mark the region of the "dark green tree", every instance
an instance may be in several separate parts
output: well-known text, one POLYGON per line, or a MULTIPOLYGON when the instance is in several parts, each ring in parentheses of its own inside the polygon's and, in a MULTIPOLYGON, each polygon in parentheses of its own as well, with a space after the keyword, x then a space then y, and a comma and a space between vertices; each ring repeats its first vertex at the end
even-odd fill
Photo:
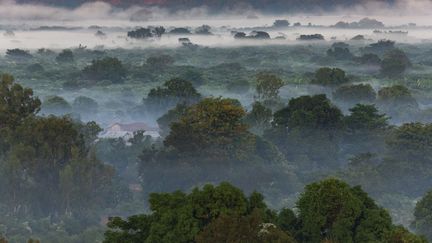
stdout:
POLYGON ((47 97, 42 104, 42 113, 45 114, 61 115, 70 113, 72 109, 72 106, 63 98, 59 96, 53 96, 51 97, 47 97))
POLYGON ((209 148, 226 148, 230 147, 238 141, 248 136, 247 125, 243 123, 243 118, 246 113, 242 107, 234 100, 217 98, 206 98, 199 103, 189 108, 185 115, 182 116, 178 122, 172 123, 170 133, 163 143, 167 146, 171 146, 183 152, 193 152, 209 148))
POLYGON ((0 130, 6 128, 14 128, 20 124, 24 119, 30 116, 33 116, 39 111, 41 103, 39 99, 33 95, 32 89, 24 88, 20 85, 14 82, 14 77, 8 74, 2 74, 0 77, 0 130))
POLYGON ((308 185, 298 201, 296 206, 299 210, 299 219, 301 223, 300 236, 301 242, 321 242, 327 240, 338 242, 381 242, 384 238, 385 234, 392 229, 392 224, 390 216, 384 209, 377 206, 371 198, 359 187, 351 187, 347 184, 337 179, 326 179, 326 180, 308 185))
POLYGON ((289 100, 288 106, 278 111, 274 114, 273 127, 293 128, 300 127, 316 129, 333 129, 341 127, 342 123, 342 112, 330 102, 326 95, 317 95, 313 96, 303 96, 289 100))
POLYGON ((201 99, 201 95, 198 92, 193 86, 191 82, 179 78, 175 78, 165 82, 163 86, 152 89, 150 91, 146 98, 142 100, 146 109, 151 112, 157 114, 161 113, 163 114, 167 111, 173 108, 178 104, 182 104, 189 105, 193 104, 197 102, 201 99))
POLYGON ((127 74, 127 70, 119 59, 116 58, 106 57, 98 60, 93 60, 91 65, 85 67, 82 71, 82 73, 86 79, 93 80, 97 81, 108 80, 114 83, 122 83, 127 74))
POLYGON ((356 85, 345 85, 341 86, 338 88, 336 90, 333 94, 334 99, 338 101, 347 102, 351 104, 366 103, 371 103, 375 101, 377 95, 375 91, 370 84, 360 84, 356 85))
POLYGON ((337 68, 333 68, 325 67, 319 69, 315 72, 315 76, 311 83, 315 84, 326 85, 335 86, 346 83, 350 80, 346 77, 346 76, 345 72, 341 69, 337 68))
POLYGON ((264 131, 271 127, 271 122, 273 117, 272 110, 266 107, 260 102, 255 102, 254 104, 253 102, 252 110, 246 114, 245 119, 245 123, 249 125, 251 131, 255 133, 256 134, 263 134, 264 131))
POLYGON ((394 49, 385 53, 385 54, 381 63, 381 73, 386 76, 391 77, 398 77, 403 74, 406 70, 408 68, 412 66, 411 62, 407 56, 402 50, 398 49, 394 49))
POLYGON ((425 194, 421 200, 417 202, 414 212, 414 216, 415 218, 413 224, 412 222, 412 226, 416 232, 423 235, 429 239, 427 240, 432 240, 432 191, 430 191, 425 194))
POLYGON ((277 75, 266 73, 260 73, 256 76, 257 82, 256 89, 257 95, 259 100, 270 100, 278 98, 279 90, 284 84, 283 80, 276 76, 277 75))
POLYGON ((74 56, 72 51, 68 49, 66 49, 61 52, 61 54, 60 52, 56 58, 56 62, 61 63, 69 63, 74 62, 74 56))
POLYGON ((388 122, 389 118, 384 114, 379 114, 379 112, 374 105, 367 105, 357 104, 356 106, 350 109, 350 115, 345 117, 345 123, 348 129, 355 130, 370 130, 383 129, 389 126, 388 122))

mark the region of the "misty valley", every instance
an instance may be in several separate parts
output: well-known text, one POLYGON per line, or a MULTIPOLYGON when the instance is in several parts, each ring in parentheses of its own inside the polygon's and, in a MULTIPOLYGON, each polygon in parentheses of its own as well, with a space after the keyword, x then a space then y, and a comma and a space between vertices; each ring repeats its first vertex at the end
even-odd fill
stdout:
POLYGON ((102 242, 107 243, 342 243, 424 243, 432 241, 432 27, 429 16, 363 14, 340 11, 326 14, 268 14, 246 8, 242 13, 209 13, 200 8, 174 11, 157 6, 158 1, 151 2, 148 8, 135 6, 115 8, 105 2, 71 7, 24 3, 0 1, 0 33, 0 243, 102 242))

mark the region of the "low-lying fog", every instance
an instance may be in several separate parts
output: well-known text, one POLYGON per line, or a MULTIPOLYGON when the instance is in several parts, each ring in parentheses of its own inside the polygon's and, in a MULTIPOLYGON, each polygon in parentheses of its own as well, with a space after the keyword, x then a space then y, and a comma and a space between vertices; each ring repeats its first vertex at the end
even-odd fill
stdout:
MULTIPOLYGON (((90 30, 85 27, 77 30, 54 30, 44 31, 15 29, 13 37, 2 35, 0 37, 0 48, 2 51, 13 48, 19 48, 32 50, 42 48, 62 49, 75 47, 82 45, 92 48, 98 47, 113 48, 177 47, 181 45, 178 40, 181 37, 187 37, 195 44, 212 47, 219 46, 227 46, 256 45, 271 44, 284 45, 299 43, 295 40, 302 34, 322 34, 326 40, 339 41, 344 41, 349 40, 357 35, 364 35, 366 39, 376 40, 385 39, 389 39, 404 43, 407 42, 432 42, 432 28, 398 28, 398 30, 408 31, 408 35, 385 35, 372 33, 376 29, 345 29, 326 27, 291 27, 283 29, 273 30, 272 29, 266 30, 272 38, 283 36, 287 39, 281 40, 238 41, 234 39, 230 32, 231 27, 215 28, 216 24, 221 24, 218 20, 208 21, 195 20, 194 24, 213 24, 213 35, 204 36, 202 35, 165 35, 161 39, 155 40, 138 41, 127 38, 127 31, 133 29, 132 27, 116 28, 113 30, 100 28, 107 35, 105 39, 95 36, 96 30, 90 30)), ((129 23, 139 26, 159 25, 173 27, 182 27, 186 25, 182 22, 144 22, 140 23, 129 23)), ((252 31, 265 29, 262 24, 256 28, 237 28, 239 29, 247 33, 252 31)), ((232 20, 231 26, 235 26, 234 23, 249 22, 244 20, 232 20)), ((220 20, 220 22, 227 22, 224 20, 220 20)), ((272 21, 276 20, 273 16, 272 21)), ((3 30, 3 34, 7 30, 3 30)))
POLYGON ((263 15, 259 11, 250 9, 234 10, 223 15, 209 14, 206 7, 173 13, 157 8, 131 7, 127 9, 117 9, 107 4, 101 2, 82 5, 75 9, 66 9, 54 7, 26 5, 16 4, 10 1, 0 0, 0 51, 15 48, 30 49, 46 48, 59 49, 75 47, 81 44, 90 48, 103 46, 107 48, 164 47, 174 47, 179 46, 178 37, 187 37, 195 44, 212 47, 217 46, 257 45, 268 44, 291 44, 295 43, 300 34, 322 34, 326 40, 341 41, 348 40, 357 35, 363 35, 370 40, 391 39, 401 42, 419 42, 432 41, 432 25, 430 21, 430 12, 426 9, 432 9, 432 4, 427 1, 402 1, 392 9, 382 12, 378 12, 379 6, 364 6, 349 10, 337 10, 333 13, 300 14, 292 15, 275 16, 263 15), (213 35, 206 36, 190 35, 173 36, 165 35, 157 41, 132 41, 127 38, 127 32, 138 27, 157 26, 163 26, 168 30, 175 27, 187 27, 192 31, 197 27, 205 24, 211 26, 213 35), (366 17, 378 20, 387 26, 377 30, 408 31, 408 36, 395 34, 385 35, 372 33, 376 28, 331 28, 339 21, 350 23, 366 17), (252 41, 238 41, 233 38, 231 31, 242 31, 248 34, 254 30, 262 30, 268 32, 272 38, 284 36, 286 40, 252 41), (287 19, 290 23, 290 27, 277 29, 271 28, 276 19, 287 19), (98 29, 106 33, 106 38, 101 38, 94 35, 98 29), (41 29, 40 26, 52 28, 51 30, 41 29), (8 35, 5 31, 13 31, 13 35, 8 35), (293 27, 294 23, 298 23, 302 26, 293 27), (51 27, 61 27, 56 29, 51 27), (66 27, 70 29, 60 29, 66 27))

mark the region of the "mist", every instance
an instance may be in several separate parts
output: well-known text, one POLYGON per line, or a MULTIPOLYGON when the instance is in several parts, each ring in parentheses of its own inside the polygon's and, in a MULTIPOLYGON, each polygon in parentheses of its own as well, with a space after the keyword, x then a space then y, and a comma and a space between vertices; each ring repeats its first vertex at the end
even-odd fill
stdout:
POLYGON ((313 4, 300 11, 275 1, 268 1, 268 6, 258 10, 260 2, 196 5, 191 0, 181 6, 165 1, 151 1, 140 5, 117 1, 90 1, 81 5, 67 2, 47 4, 7 0, 0 0, 0 194, 0 242, 111 242, 239 242, 238 235, 253 242, 268 242, 270 238, 285 242, 323 242, 333 238, 338 242, 390 242, 397 237, 423 243, 432 240, 432 222, 423 219, 432 217, 424 208, 429 206, 432 189, 432 3, 427 0, 368 1, 348 1, 342 5, 332 4, 323 9, 313 4), (330 224, 314 225, 322 221, 330 224))

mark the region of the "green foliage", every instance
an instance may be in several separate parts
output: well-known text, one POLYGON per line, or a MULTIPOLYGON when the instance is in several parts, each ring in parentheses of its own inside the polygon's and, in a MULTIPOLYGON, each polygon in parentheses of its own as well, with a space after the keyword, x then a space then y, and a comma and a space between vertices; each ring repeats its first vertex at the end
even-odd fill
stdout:
POLYGON ((360 84, 356 85, 344 85, 339 87, 333 94, 334 99, 342 101, 356 104, 359 103, 371 103, 375 101, 376 97, 376 93, 375 91, 370 84, 360 84))
POLYGON ((163 111, 168 110, 174 107, 178 104, 183 104, 188 105, 193 104, 200 100, 201 96, 198 92, 189 81, 184 80, 182 79, 176 78, 165 82, 162 87, 158 87, 154 89, 150 90, 149 94, 143 101, 144 104, 149 111, 154 112, 159 112, 163 111))
POLYGON ((232 216, 222 215, 215 220, 201 231, 194 240, 198 243, 217 242, 225 242, 230 243, 239 242, 262 243, 272 242, 277 243, 293 243, 297 242, 288 234, 279 228, 274 224, 270 223, 266 223, 265 224, 259 211, 254 211, 251 215, 243 216, 232 216))
POLYGON ((282 79, 273 74, 265 73, 259 73, 256 78, 257 80, 256 90, 258 97, 258 99, 263 100, 269 100, 278 98, 279 90, 282 86, 283 87, 284 83, 282 79))
POLYGON ((357 104, 356 106, 350 109, 351 114, 345 117, 345 123, 348 128, 354 130, 368 130, 383 129, 388 127, 388 117, 384 114, 379 114, 379 112, 374 105, 367 105, 357 104))
POLYGON ((395 120, 401 120, 406 122, 412 120, 411 118, 417 114, 419 110, 419 106, 416 100, 412 96, 410 91, 405 86, 399 85, 394 85, 389 87, 385 87, 378 91, 378 98, 377 103, 382 111, 383 111, 390 116, 395 120))
POLYGON ((8 127, 10 128, 14 128, 20 124, 27 117, 35 115, 39 110, 41 103, 39 99, 33 95, 33 91, 28 88, 24 88, 20 85, 14 82, 14 77, 5 73, 0 76, 0 98, 0 131, 8 127))
POLYGON ((408 98, 411 98, 411 93, 408 88, 402 85, 392 85, 394 86, 386 87, 385 87, 379 90, 378 94, 378 98, 381 100, 400 100, 408 98))
MULTIPOLYGON (((104 165, 94 157, 87 158, 86 135, 77 131, 76 126, 69 118, 63 118, 49 117, 28 119, 18 126, 12 137, 8 140, 11 147, 1 171, 8 186, 2 192, 10 197, 5 201, 10 205, 24 204, 35 214, 47 215, 54 212, 79 212, 84 209, 88 209, 90 205, 101 205, 106 202, 104 197, 108 195, 109 184, 114 172, 109 166, 104 165)), ((17 209, 16 214, 22 210, 17 209)))
POLYGON ((301 128, 324 129, 332 129, 340 127, 342 124, 342 113, 338 108, 331 104, 330 100, 324 95, 317 95, 313 96, 302 96, 298 98, 291 99, 288 104, 288 106, 278 111, 274 114, 273 127, 282 127, 291 129, 299 127, 301 128))
POLYGON ((392 231, 386 234, 384 241, 386 243, 426 243, 428 242, 424 237, 418 236, 412 233, 411 233, 406 229, 402 227, 395 227, 392 231))
POLYGON ((60 52, 56 58, 56 61, 59 63, 69 63, 74 62, 74 56, 72 51, 68 49, 66 49, 61 52, 61 54, 60 52))
POLYGON ((162 55, 158 56, 153 56, 149 57, 146 61, 146 63, 154 68, 160 68, 171 65, 174 63, 174 59, 171 56, 167 55, 162 55))
POLYGON ((392 154, 394 154, 410 160, 417 158, 423 160, 431 160, 432 144, 432 124, 410 123, 408 124, 404 124, 393 131, 389 138, 387 139, 387 143, 392 154))
POLYGON ((320 242, 327 239, 338 242, 378 242, 382 240, 385 233, 392 228, 391 219, 387 212, 383 209, 377 206, 360 188, 356 187, 352 188, 344 182, 334 179, 328 179, 321 182, 308 185, 297 203, 297 207, 299 210, 299 219, 301 223, 300 237, 303 242, 320 242))
POLYGON ((151 214, 132 216, 125 220, 118 217, 110 218, 104 242, 251 242, 255 243, 280 242, 359 242, 426 242, 421 238, 410 233, 402 227, 394 226, 388 213, 380 207, 359 187, 352 187, 341 181, 334 179, 327 179, 306 186, 297 203, 298 217, 290 209, 284 209, 277 213, 268 209, 261 194, 254 192, 247 198, 242 191, 227 183, 222 183, 218 186, 206 185, 201 189, 195 187, 189 195, 181 192, 150 194, 150 204, 151 214))
POLYGON ((375 54, 371 53, 367 53, 355 59, 361 64, 373 66, 377 66, 381 64, 381 60, 379 56, 375 54))
POLYGON ((170 128, 173 122, 178 122, 181 117, 185 115, 186 115, 188 108, 189 107, 183 104, 178 104, 176 107, 170 110, 165 114, 159 118, 158 118, 157 122, 159 127, 161 130, 161 136, 165 137, 166 136, 170 133, 170 128))
POLYGON ((397 49, 393 49, 385 53, 385 54, 381 63, 381 73, 386 76, 391 77, 398 77, 404 73, 407 68, 411 67, 411 62, 404 52, 401 50, 397 49))
POLYGON ((417 202, 414 213, 415 220, 412 224, 412 226, 416 232, 423 235, 429 239, 430 240, 432 240, 432 191, 430 191, 425 194, 421 200, 417 202))
POLYGON ((105 57, 105 58, 97 60, 92 61, 91 65, 85 67, 82 71, 82 73, 86 79, 93 80, 97 81, 108 80, 114 83, 122 83, 127 74, 127 70, 119 59, 109 57, 105 57))
POLYGON ((213 147, 220 148, 224 147, 227 148, 232 146, 237 141, 243 139, 247 134, 247 127, 242 120, 246 113, 242 107, 235 100, 216 98, 206 98, 199 103, 189 108, 185 115, 180 118, 179 122, 172 123, 170 133, 163 143, 167 146, 171 146, 182 152, 190 152, 213 147))
POLYGON ((29 51, 24 50, 16 48, 14 49, 8 49, 6 52, 6 57, 11 58, 17 60, 22 59, 26 59, 33 58, 33 57, 29 52, 29 51))
POLYGON ((272 110, 266 107, 260 102, 254 102, 251 111, 247 113, 244 119, 245 123, 250 127, 250 130, 256 134, 261 134, 266 130, 271 127, 272 114, 272 110))
POLYGON ((60 115, 70 113, 72 109, 71 105, 63 98, 58 96, 47 97, 46 99, 42 104, 42 113, 49 114, 60 115))
POLYGON ((331 57, 337 60, 349 60, 353 58, 353 56, 349 49, 348 48, 343 46, 344 47, 336 46, 332 46, 332 48, 328 49, 327 52, 327 56, 331 57))
POLYGON ((315 76, 311 83, 315 84, 326 85, 334 86, 346 83, 350 80, 346 77, 345 71, 341 69, 337 68, 331 68, 325 67, 319 69, 315 72, 315 76))
POLYGON ((149 201, 152 214, 132 216, 126 220, 119 218, 111 218, 108 224, 109 229, 105 234, 105 242, 193 242, 197 234, 221 215, 232 216, 234 217, 247 215, 250 202, 248 198, 244 196, 242 191, 227 183, 222 183, 218 186, 206 185, 202 189, 196 188, 189 194, 185 194, 181 192, 152 194, 151 193, 149 201))
POLYGON ((147 39, 153 37, 161 37, 165 32, 166 31, 164 27, 160 26, 158 27, 140 28, 137 29, 132 31, 129 31, 127 34, 128 37, 136 39, 147 39))

